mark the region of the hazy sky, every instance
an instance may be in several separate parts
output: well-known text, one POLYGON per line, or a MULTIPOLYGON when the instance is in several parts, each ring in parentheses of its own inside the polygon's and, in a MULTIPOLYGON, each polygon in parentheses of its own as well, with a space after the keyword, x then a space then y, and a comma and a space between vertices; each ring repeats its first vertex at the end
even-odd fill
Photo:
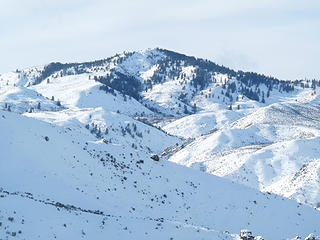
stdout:
POLYGON ((210 0, 164 0, 158 1, 144 0, 0 0, 0 73, 31 66, 44 64, 54 61, 69 62, 93 60, 107 57, 119 52, 159 47, 209 59, 232 68, 259 72, 285 79, 308 78, 320 78, 320 0, 226 0, 222 1, 210 0))

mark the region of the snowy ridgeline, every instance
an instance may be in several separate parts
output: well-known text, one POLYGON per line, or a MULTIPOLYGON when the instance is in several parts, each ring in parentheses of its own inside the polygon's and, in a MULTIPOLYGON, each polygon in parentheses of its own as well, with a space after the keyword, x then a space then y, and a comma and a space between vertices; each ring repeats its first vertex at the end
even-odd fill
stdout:
POLYGON ((93 62, 64 64, 56 63, 0 75, 0 140, 2 155, 0 162, 0 238, 25 239, 103 239, 107 236, 114 239, 263 239, 292 239, 297 235, 309 240, 318 239, 309 234, 319 235, 320 212, 314 209, 320 206, 319 152, 316 147, 320 145, 318 81, 283 81, 252 73, 237 72, 211 62, 160 49, 139 52, 119 54, 110 58, 93 62))
MULTIPOLYGON (((225 125, 209 134, 201 136, 170 156, 169 160, 181 164, 216 175, 227 178, 235 182, 267 192, 271 192, 295 199, 302 203, 320 208, 320 177, 319 173, 320 163, 320 155, 318 149, 320 142, 320 115, 319 106, 291 103, 281 103, 261 108, 231 124, 225 125)), ((203 116, 199 114, 192 116, 198 122, 202 121, 203 116)), ((171 126, 174 122, 164 127, 171 132, 171 126)), ((181 119, 177 121, 187 121, 181 119)))

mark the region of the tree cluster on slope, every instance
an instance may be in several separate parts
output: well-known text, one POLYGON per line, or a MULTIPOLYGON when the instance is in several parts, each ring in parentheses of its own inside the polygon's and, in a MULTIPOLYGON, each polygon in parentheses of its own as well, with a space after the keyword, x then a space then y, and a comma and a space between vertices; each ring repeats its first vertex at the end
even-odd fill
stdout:
POLYGON ((97 77, 95 75, 94 80, 101 82, 104 86, 100 87, 100 89, 111 91, 110 88, 118 91, 122 93, 130 96, 138 100, 141 98, 140 93, 142 89, 142 85, 141 83, 136 77, 124 74, 119 72, 115 70, 111 70, 111 73, 104 76, 97 77))

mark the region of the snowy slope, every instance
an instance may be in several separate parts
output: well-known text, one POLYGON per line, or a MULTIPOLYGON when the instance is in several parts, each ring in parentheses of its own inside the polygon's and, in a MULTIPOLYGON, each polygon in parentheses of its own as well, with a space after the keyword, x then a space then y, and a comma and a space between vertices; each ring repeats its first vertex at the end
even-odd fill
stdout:
POLYGON ((97 82, 92 79, 89 79, 90 74, 80 74, 51 79, 48 84, 45 80, 40 84, 32 86, 31 89, 35 90, 48 98, 54 97, 55 99, 59 99, 61 103, 69 107, 75 106, 79 108, 90 108, 101 107, 105 110, 114 112, 119 111, 122 113, 129 115, 152 114, 152 112, 134 99, 130 97, 117 93, 114 95, 107 93, 100 89, 101 83, 97 82))
POLYGON ((319 196, 320 191, 319 187, 320 181, 319 167, 320 161, 319 157, 314 159, 310 160, 301 166, 301 167, 294 175, 292 174, 285 177, 281 180, 267 187, 266 190, 272 192, 284 195, 284 196, 296 199, 301 202, 310 205, 312 205, 320 209, 320 201, 319 203, 320 195, 319 196))
POLYGON ((23 115, 34 118, 78 131, 85 131, 90 132, 96 137, 99 130, 101 131, 98 138, 105 139, 109 142, 117 146, 129 146, 136 151, 142 151, 159 154, 166 148, 181 143, 180 139, 174 136, 169 136, 162 131, 136 120, 124 114, 106 111, 100 107, 101 108, 85 108, 77 109, 79 108, 68 109, 57 112, 42 112, 26 113, 23 115))
POLYGON ((245 115, 241 112, 233 111, 222 109, 218 109, 214 111, 205 111, 194 114, 184 117, 180 118, 177 120, 163 126, 163 130, 173 135, 174 135, 186 138, 193 138, 210 133, 216 131, 220 128, 235 121, 245 115))
POLYGON ((103 239, 107 236, 117 239, 171 239, 196 239, 232 239, 237 237, 223 232, 238 233, 243 228, 249 228, 257 235, 262 235, 267 239, 286 239, 299 234, 306 237, 309 233, 319 234, 318 223, 320 216, 319 212, 290 200, 273 195, 260 193, 211 175, 207 175, 166 161, 155 162, 143 151, 135 152, 125 145, 117 147, 112 144, 106 144, 85 131, 78 131, 1 111, 0 123, 2 154, 0 171, 1 193, 1 235, 9 237, 14 231, 20 239, 47 238, 63 239, 68 238, 103 239), (273 217, 270 221, 266 216, 273 217))
POLYGON ((262 235, 267 239, 289 239, 298 234, 306 236, 311 232, 319 235, 319 212, 290 200, 260 191, 275 193, 314 207, 319 207, 319 157, 320 120, 319 81, 301 80, 287 82, 259 74, 235 71, 208 61, 162 49, 149 49, 144 51, 118 54, 102 60, 82 63, 52 63, 0 75, 0 111, 0 138, 2 156, 0 160, 0 238, 41 239, 104 239, 108 236, 113 239, 237 239, 240 229, 248 228, 256 235, 262 235), (154 162, 150 158, 154 153, 162 156, 160 162, 154 162), (174 163, 193 168, 189 169, 174 163))
POLYGON ((45 97, 39 93, 30 89, 24 87, 25 83, 23 79, 19 78, 20 74, 16 73, 9 73, 7 74, 1 75, 0 80, 0 109, 8 109, 8 108, 12 111, 16 112, 21 113, 28 111, 34 110, 38 111, 39 105, 42 110, 58 111, 64 108, 57 106, 57 102, 51 100, 45 97))
MULTIPOLYGON (((168 160, 181 164, 192 167, 196 169, 227 178, 234 181, 263 191, 271 191, 278 194, 296 199, 300 202, 309 204, 315 207, 318 206, 319 198, 318 190, 320 186, 318 180, 318 174, 313 175, 312 181, 314 182, 312 188, 302 177, 300 183, 294 176, 298 174, 301 169, 304 165, 315 164, 320 157, 318 149, 320 132, 319 128, 320 112, 318 106, 302 104, 275 104, 259 109, 255 112, 244 117, 228 126, 223 127, 208 136, 200 137, 173 155, 168 160), (284 183, 293 182, 292 178, 297 182, 289 187, 285 187, 284 183), (296 185, 300 187, 293 187, 296 185)), ((310 178, 309 170, 304 174, 309 174, 309 180, 310 178)))
POLYGON ((54 111, 58 111, 64 108, 57 105, 57 102, 46 98, 37 92, 24 88, 17 87, 9 88, 4 87, 0 89, 0 109, 9 109, 14 112, 21 113, 28 111, 37 111, 41 110, 54 111))

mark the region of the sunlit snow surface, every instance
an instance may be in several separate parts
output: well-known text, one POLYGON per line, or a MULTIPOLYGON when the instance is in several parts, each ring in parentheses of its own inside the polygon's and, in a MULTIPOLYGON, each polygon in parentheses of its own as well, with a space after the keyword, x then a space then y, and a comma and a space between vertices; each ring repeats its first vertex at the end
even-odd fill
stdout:
MULTIPOLYGON (((114 69, 124 74, 135 75, 143 84, 151 78, 159 68, 159 61, 164 61, 167 57, 157 50, 147 50, 130 55, 118 64, 121 55, 113 57, 114 61, 106 62, 88 69, 86 73, 63 76, 58 72, 35 84, 44 67, 36 67, 0 75, 0 199, 0 239, 195 239, 237 239, 241 229, 250 229, 255 235, 261 235, 266 239, 290 239, 298 234, 305 237, 310 233, 319 234, 320 211, 311 208, 319 206, 320 198, 320 125, 319 90, 303 89, 298 86, 295 91, 288 93, 275 92, 263 103, 233 95, 232 107, 224 98, 222 84, 226 81, 237 81, 228 78, 226 74, 215 73, 213 82, 203 90, 197 91, 190 83, 195 67, 191 66, 181 67, 185 79, 167 77, 165 82, 153 85, 151 89, 142 92, 142 99, 138 101, 117 91, 113 94, 100 90, 102 84, 94 80, 94 76, 102 76, 114 69), (155 154, 160 156, 160 162, 153 161, 150 157, 155 154), (186 104, 180 97, 181 91, 185 93, 186 104), (191 115, 194 105, 197 113, 191 115)), ((263 84, 260 89, 267 91, 263 84)))

